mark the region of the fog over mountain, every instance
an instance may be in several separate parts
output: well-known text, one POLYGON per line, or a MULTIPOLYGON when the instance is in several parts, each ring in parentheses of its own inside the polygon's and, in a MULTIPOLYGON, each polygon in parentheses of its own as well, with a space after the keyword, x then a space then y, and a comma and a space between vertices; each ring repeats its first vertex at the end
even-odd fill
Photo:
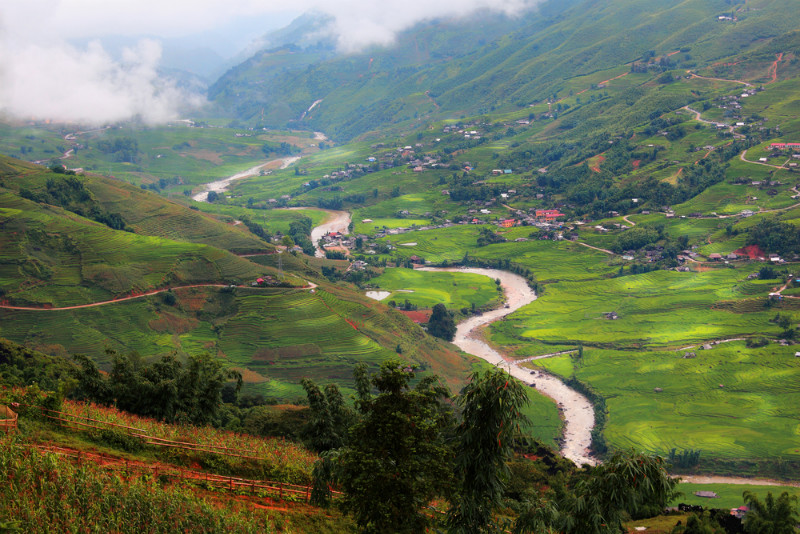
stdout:
POLYGON ((437 17, 467 15, 478 9, 491 9, 510 14, 518 13, 535 5, 538 0, 450 0, 439 2, 420 0, 393 0, 377 3, 366 0, 297 0, 288 11, 284 2, 251 0, 232 3, 219 0, 205 0, 158 2, 154 0, 118 0, 111 2, 96 0, 8 0, 0 6, 0 111, 16 117, 99 123, 137 116, 147 122, 158 122, 174 118, 184 107, 201 105, 203 98, 164 76, 158 68, 183 69, 205 77, 217 74, 225 60, 252 49, 265 32, 284 26, 294 17, 305 11, 313 10, 330 15, 333 21, 327 29, 342 53, 355 52, 367 45, 390 45, 397 33, 421 21, 437 17))

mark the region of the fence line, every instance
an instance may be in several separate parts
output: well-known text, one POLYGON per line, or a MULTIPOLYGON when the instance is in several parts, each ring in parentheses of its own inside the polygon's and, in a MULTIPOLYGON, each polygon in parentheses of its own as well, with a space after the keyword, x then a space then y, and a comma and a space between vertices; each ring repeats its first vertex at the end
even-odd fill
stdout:
POLYGON ((204 452, 239 458, 257 460, 264 460, 263 456, 257 456, 257 451, 245 449, 236 449, 224 446, 212 445, 205 445, 187 442, 176 441, 158 437, 147 434, 145 430, 125 425, 94 419, 87 416, 81 416, 64 412, 39 407, 43 417, 63 423, 100 430, 107 430, 111 427, 125 430, 128 435, 145 440, 147 444, 165 447, 176 448, 198 452, 204 452), (93 425, 89 423, 97 423, 102 426, 93 425), (247 454, 237 454, 242 452, 247 454), (49 414, 58 414, 56 416, 49 414))
MULTIPOLYGON (((279 500, 283 500, 285 496, 293 495, 301 498, 306 502, 310 502, 312 487, 308 485, 298 485, 275 481, 248 479, 239 477, 227 476, 189 469, 183 469, 165 465, 152 465, 120 458, 59 447, 52 445, 34 445, 40 451, 53 453, 73 459, 80 467, 84 460, 91 460, 102 468, 117 471, 124 471, 126 477, 130 477, 132 472, 139 472, 153 475, 154 479, 165 477, 195 483, 203 483, 232 492, 239 490, 249 491, 251 495, 255 495, 256 491, 277 495, 279 500)), ((334 497, 340 496, 342 492, 332 491, 334 497)))

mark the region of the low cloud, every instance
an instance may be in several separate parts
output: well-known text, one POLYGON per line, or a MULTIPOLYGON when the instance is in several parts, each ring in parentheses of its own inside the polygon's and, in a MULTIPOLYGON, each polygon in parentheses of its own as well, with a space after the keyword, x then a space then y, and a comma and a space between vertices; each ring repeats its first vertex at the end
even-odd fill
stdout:
POLYGON ((388 45, 393 43, 398 33, 422 21, 445 17, 467 16, 479 10, 490 10, 511 15, 516 15, 535 6, 540 0, 385 0, 381 2, 358 0, 339 0, 335 2, 316 2, 314 8, 332 16, 335 20, 332 30, 336 38, 340 49, 345 52, 355 52, 371 45, 388 45))
POLYGON ((13 116, 92 124, 123 120, 136 117, 148 123, 162 122, 176 117, 180 108, 201 102, 201 98, 178 89, 172 82, 159 76, 157 68, 161 55, 161 48, 158 42, 151 40, 141 40, 136 47, 123 50, 121 62, 113 60, 98 42, 92 42, 84 50, 65 44, 28 44, 13 49, 10 60, 4 62, 2 72, 3 82, 0 91, 0 109, 13 116))
MULTIPOLYGON (((123 53, 121 59, 113 59, 96 40, 81 48, 68 44, 68 39, 97 38, 111 35, 177 37, 202 34, 226 24, 234 26, 245 17, 262 17, 267 27, 269 19, 287 15, 286 3, 275 0, 242 0, 232 4, 226 0, 70 0, 4 0, 0 7, 0 112, 23 118, 49 119, 68 122, 101 123, 138 117, 147 122, 153 123, 175 118, 180 112, 202 103, 202 97, 180 89, 157 72, 162 50, 157 40, 145 39, 123 53)), ((296 0, 291 7, 298 14, 311 9, 328 14, 334 19, 329 29, 342 52, 355 52, 371 45, 390 45, 398 33, 421 21, 444 17, 466 16, 483 9, 515 14, 531 8, 541 0, 436 0, 296 0)))

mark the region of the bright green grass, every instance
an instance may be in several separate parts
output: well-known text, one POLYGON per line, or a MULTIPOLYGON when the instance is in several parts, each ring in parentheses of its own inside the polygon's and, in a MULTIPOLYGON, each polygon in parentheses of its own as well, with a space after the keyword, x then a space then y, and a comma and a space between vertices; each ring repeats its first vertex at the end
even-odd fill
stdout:
POLYGON ((757 495, 762 502, 769 491, 775 498, 784 492, 800 497, 800 487, 792 486, 771 486, 727 484, 706 484, 680 483, 676 489, 684 494, 673 501, 672 505, 676 505, 681 502, 693 505, 701 505, 707 508, 737 508, 744 505, 742 495, 745 490, 757 495), (700 491, 714 491, 719 497, 712 499, 694 496, 694 493, 700 491))
POLYGON ((520 341, 536 339, 551 343, 573 344, 579 342, 610 347, 672 346, 682 343, 699 342, 729 337, 777 333, 777 328, 767 321, 775 314, 764 308, 763 303, 770 289, 757 281, 744 281, 748 273, 732 269, 719 269, 700 273, 680 273, 672 271, 657 271, 645 274, 600 280, 567 282, 548 285, 544 294, 534 303, 516 312, 505 321, 493 326, 493 330, 520 341), (619 319, 610 321, 603 316, 607 312, 617 312, 619 319))
POLYGON ((585 349, 583 359, 578 366, 567 356, 535 361, 538 365, 558 373, 574 373, 606 399, 608 412, 605 436, 613 448, 633 447, 665 455, 673 448, 702 450, 701 458, 736 459, 760 459, 769 458, 800 459, 800 417, 796 409, 800 394, 796 378, 800 365, 792 347, 767 346, 759 349, 747 349, 741 341, 716 346, 710 350, 693 349, 650 352, 585 349), (698 355, 693 360, 681 357, 690 350, 698 355))
POLYGON ((444 272, 427 272, 401 268, 385 269, 384 274, 370 280, 371 284, 383 290, 393 292, 384 301, 394 300, 401 304, 405 299, 422 308, 431 308, 436 304, 441 303, 452 310, 474 305, 481 308, 497 301, 498 293, 494 282, 485 276, 466 273, 444 272))
MULTIPOLYGON (((275 290, 237 289, 235 294, 211 290, 176 290, 177 306, 165 306, 160 295, 98 307, 73 310, 32 312, 0 310, 0 336, 55 354, 85 353, 105 365, 110 360, 104 349, 109 348, 125 353, 133 351, 149 357, 176 351, 181 355, 208 352, 225 360, 228 365, 247 368, 266 377, 268 381, 250 386, 286 401, 304 395, 298 381, 307 376, 321 382, 334 382, 349 388, 352 384, 352 370, 356 363, 365 362, 374 367, 394 353, 378 345, 369 335, 344 320, 355 315, 334 300, 302 290, 275 290), (288 353, 279 351, 283 347, 301 347, 288 353)), ((412 352, 413 343, 400 333, 397 338, 412 352)))
POLYGON ((159 287, 206 283, 243 283, 258 276, 264 269, 227 251, 205 245, 176 241, 115 230, 54 207, 42 206, 0 190, 0 206, 10 208, 2 221, 5 229, 0 235, 0 285, 6 293, 6 297, 17 303, 35 303, 61 306, 90 303, 159 287))
POLYGON ((249 209, 239 206, 203 203, 197 204, 201 211, 218 215, 231 223, 244 217, 248 218, 253 222, 259 224, 272 234, 280 232, 285 234, 289 232, 290 224, 304 217, 309 217, 312 221, 312 227, 321 224, 328 216, 326 212, 315 208, 286 210, 278 208, 266 210, 249 209))
POLYGON ((767 210, 785 208, 798 202, 790 197, 795 194, 786 185, 774 187, 779 193, 773 196, 768 195, 767 190, 752 186, 724 183, 720 183, 709 188, 690 200, 674 208, 677 215, 687 215, 694 212, 699 212, 706 215, 714 212, 721 215, 730 215, 737 214, 744 210, 758 211, 762 209, 767 210), (754 197, 758 199, 754 201, 747 200, 754 197))

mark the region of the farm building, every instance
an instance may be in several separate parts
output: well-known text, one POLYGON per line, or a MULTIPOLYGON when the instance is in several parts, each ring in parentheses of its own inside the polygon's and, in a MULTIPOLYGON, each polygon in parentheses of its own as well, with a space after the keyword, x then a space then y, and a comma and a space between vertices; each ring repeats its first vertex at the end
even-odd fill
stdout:
POLYGON ((514 219, 505 219, 500 222, 500 226, 504 228, 508 228, 512 227, 516 224, 516 220, 514 219))
POLYGON ((708 257, 710 261, 720 261, 722 258, 721 254, 717 253, 710 253, 708 257))

